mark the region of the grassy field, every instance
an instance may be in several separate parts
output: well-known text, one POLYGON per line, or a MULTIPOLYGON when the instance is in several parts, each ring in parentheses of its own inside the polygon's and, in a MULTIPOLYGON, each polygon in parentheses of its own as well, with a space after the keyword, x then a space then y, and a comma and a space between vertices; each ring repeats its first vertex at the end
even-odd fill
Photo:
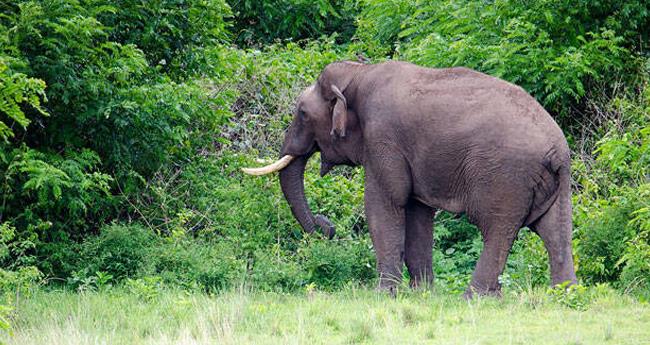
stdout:
POLYGON ((424 291, 403 293, 395 299, 373 291, 349 289, 334 294, 317 292, 294 295, 233 291, 215 296, 169 291, 146 295, 113 289, 102 292, 77 293, 65 292, 38 292, 20 301, 12 316, 13 334, 1 340, 8 344, 298 344, 618 344, 650 344, 650 306, 607 290, 566 299, 549 296, 543 291, 507 295, 501 300, 489 298, 467 302, 456 296, 441 295, 424 291))

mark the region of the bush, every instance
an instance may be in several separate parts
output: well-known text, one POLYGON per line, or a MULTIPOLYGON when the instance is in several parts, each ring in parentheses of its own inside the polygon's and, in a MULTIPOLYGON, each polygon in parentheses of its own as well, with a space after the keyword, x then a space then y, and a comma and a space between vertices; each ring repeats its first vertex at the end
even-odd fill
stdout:
POLYGON ((390 56, 399 45, 399 34, 404 28, 404 24, 411 15, 416 12, 417 6, 416 2, 412 0, 399 0, 395 1, 377 0, 362 0, 361 11, 358 17, 358 28, 355 34, 355 38, 361 41, 359 44, 355 44, 353 48, 358 48, 374 58, 390 56))
POLYGON ((57 154, 41 152, 22 146, 8 152, 0 158, 0 169, 4 174, 4 180, 0 190, 4 196, 0 212, 13 219, 14 226, 27 231, 21 236, 27 236, 31 233, 37 234, 40 240, 49 240, 68 236, 77 237, 93 227, 103 223, 113 212, 113 201, 109 191, 109 184, 113 181, 110 176, 99 171, 101 163, 98 156, 90 150, 70 151, 63 157, 57 154))
POLYGON ((146 177, 180 151, 176 146, 184 147, 197 126, 212 128, 225 122, 227 113, 221 109, 223 94, 209 96, 202 84, 171 74, 175 80, 149 65, 148 57, 155 64, 169 56, 171 66, 191 75, 186 55, 198 45, 206 45, 215 40, 224 24, 222 16, 227 14, 227 6, 222 2, 216 1, 192 3, 178 8, 170 2, 161 2, 155 7, 128 1, 119 2, 125 7, 109 6, 95 2, 88 4, 55 0, 50 2, 22 1, 4 17, 13 31, 11 42, 15 54, 25 61, 27 73, 44 81, 48 86, 46 91, 48 102, 44 109, 53 116, 42 120, 42 128, 28 133, 25 142, 43 145, 57 151, 90 148, 97 152, 113 173, 124 176, 132 169, 146 177), (143 17, 147 11, 165 13, 161 23, 147 19, 145 28, 128 27, 146 23, 132 19, 143 17), (166 22, 165 28, 153 33, 148 30, 166 22), (120 21, 122 17, 133 21, 120 21), (204 27, 207 20, 211 24, 204 27))
POLYGON ((630 291, 648 292, 648 234, 650 227, 650 216, 648 200, 650 200, 650 185, 647 180, 650 173, 650 119, 647 114, 650 108, 648 88, 644 88, 635 96, 614 97, 606 108, 608 115, 608 132, 596 145, 594 162, 584 161, 573 165, 577 167, 575 175, 580 189, 576 196, 575 218, 579 272, 582 278, 588 282, 614 282, 630 291))
POLYGON ((548 255, 547 251, 540 237, 528 229, 522 229, 512 249, 505 272, 501 278, 501 282, 504 287, 510 287, 522 291, 530 291, 537 287, 542 287, 547 286, 551 283, 548 255))
POLYGON ((364 284, 369 283, 376 278, 374 253, 371 250, 371 246, 366 239, 359 239, 354 241, 309 241, 307 246, 302 247, 299 252, 302 261, 301 266, 306 272, 306 281, 313 284, 320 289, 329 290, 335 290, 351 282, 358 282, 364 284))
POLYGON ((376 58, 388 55, 431 67, 467 66, 505 79, 523 87, 535 96, 553 113, 558 114, 566 127, 573 126, 582 113, 570 107, 584 108, 583 102, 588 90, 596 85, 610 85, 624 75, 637 76, 639 63, 631 51, 639 51, 638 38, 630 36, 630 32, 647 37, 648 30, 640 27, 650 21, 650 6, 640 1, 629 2, 557 1, 542 1, 523 2, 516 0, 492 1, 441 0, 426 2, 410 0, 395 1, 369 0, 363 2, 356 36, 361 42, 353 47, 366 51, 376 58))
POLYGON ((216 292, 243 283, 246 263, 237 256, 238 252, 232 244, 227 241, 217 242, 209 242, 186 240, 168 241, 152 250, 148 259, 152 266, 149 271, 149 276, 160 277, 165 285, 177 286, 189 289, 196 289, 207 292, 216 292))
POLYGON ((293 0, 276 0, 266 1, 244 0, 228 0, 235 14, 235 21, 233 31, 236 35, 236 41, 241 44, 247 45, 263 43, 271 43, 277 40, 288 39, 299 40, 309 38, 319 38, 324 35, 330 35, 336 32, 341 35, 340 42, 346 42, 354 32, 355 17, 357 9, 355 0, 319 0, 315 1, 293 0))
POLYGON ((307 279, 305 270, 297 260, 295 256, 288 255, 284 251, 279 251, 277 247, 271 247, 259 251, 254 254, 252 268, 250 274, 250 279, 253 286, 258 289, 265 291, 295 291, 306 285, 307 279))
POLYGON ((98 272, 111 275, 115 280, 119 281, 127 277, 135 277, 146 271, 150 258, 151 253, 160 241, 151 231, 138 224, 125 225, 118 224, 104 226, 97 237, 90 238, 82 244, 76 278, 81 279, 93 276, 98 272))
POLYGON ((171 0, 157 1, 119 0, 117 1, 99 1, 95 6, 107 7, 111 10, 98 12, 97 19, 109 28, 109 40, 124 44, 133 44, 143 52, 150 66, 154 66, 176 77, 182 77, 202 72, 207 72, 203 49, 227 42, 229 34, 227 30, 231 13, 229 6, 224 0, 171 0))
POLYGON ((477 227, 469 223, 466 217, 458 217, 449 213, 441 212, 436 215, 434 222, 434 241, 433 266, 436 283, 443 288, 453 292, 459 293, 465 290, 470 280, 473 269, 482 249, 483 245, 480 233, 477 227))
MULTIPOLYGON (((25 131, 31 120, 26 115, 23 109, 25 105, 28 105, 42 115, 47 115, 41 104, 41 99, 45 99, 45 83, 41 80, 34 78, 29 78, 25 74, 16 72, 11 70, 8 63, 11 59, 3 55, 0 51, 0 84, 2 87, 2 92, 0 92, 0 114, 8 119, 6 124, 0 117, 0 140, 5 141, 15 135, 12 129, 16 123, 25 131)), ((4 27, 0 25, 0 31, 4 31, 4 27)))
POLYGON ((578 236, 579 242, 577 250, 579 259, 579 274, 589 282, 617 281, 622 268, 617 263, 625 251, 626 242, 634 237, 634 231, 627 224, 634 209, 633 205, 627 200, 618 198, 609 205, 604 205, 599 209, 590 209, 591 213, 585 221, 580 223, 578 229, 578 236))

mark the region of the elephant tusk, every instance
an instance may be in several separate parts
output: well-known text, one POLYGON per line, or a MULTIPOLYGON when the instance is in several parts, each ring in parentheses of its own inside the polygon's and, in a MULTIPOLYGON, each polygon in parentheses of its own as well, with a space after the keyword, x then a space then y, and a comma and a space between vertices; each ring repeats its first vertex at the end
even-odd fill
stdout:
POLYGON ((259 176, 264 175, 278 171, 279 171, 286 167, 295 157, 290 155, 285 155, 280 159, 266 166, 258 168, 242 168, 241 170, 245 173, 251 175, 259 176))

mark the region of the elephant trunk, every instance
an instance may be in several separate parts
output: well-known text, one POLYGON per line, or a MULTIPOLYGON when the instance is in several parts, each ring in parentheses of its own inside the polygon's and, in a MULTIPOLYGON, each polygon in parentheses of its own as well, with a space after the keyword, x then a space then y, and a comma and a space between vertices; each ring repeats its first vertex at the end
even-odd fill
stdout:
POLYGON ((325 217, 321 215, 314 216, 310 209, 305 195, 304 186, 304 175, 306 164, 312 154, 295 157, 292 162, 281 170, 279 174, 281 187, 284 195, 288 203, 294 216, 306 232, 311 234, 315 231, 316 225, 322 228, 325 236, 329 238, 333 237, 335 231, 332 223, 325 217))

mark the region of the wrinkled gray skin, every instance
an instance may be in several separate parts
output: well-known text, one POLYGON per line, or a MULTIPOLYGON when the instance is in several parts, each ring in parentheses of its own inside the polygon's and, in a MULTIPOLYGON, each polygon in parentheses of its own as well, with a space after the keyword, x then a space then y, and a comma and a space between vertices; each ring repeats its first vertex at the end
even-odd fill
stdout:
POLYGON ((540 236, 548 250, 553 284, 576 281, 572 256, 571 240, 572 232, 569 149, 562 131, 541 105, 521 88, 502 80, 465 68, 430 69, 403 62, 389 62, 371 65, 349 62, 337 62, 327 66, 314 84, 305 90, 298 99, 295 116, 285 138, 281 154, 299 157, 280 172, 281 187, 294 215, 305 230, 310 233, 318 226, 331 238, 335 227, 323 216, 312 215, 304 195, 303 175, 306 162, 314 152, 320 151, 322 160, 321 175, 325 174, 335 165, 363 166, 365 170, 365 211, 376 255, 381 288, 393 291, 402 276, 401 269, 404 262, 410 273, 412 287, 432 281, 432 218, 436 209, 466 214, 471 222, 481 229, 484 246, 466 293, 467 298, 475 294, 500 295, 499 278, 519 228, 527 225, 540 236))

